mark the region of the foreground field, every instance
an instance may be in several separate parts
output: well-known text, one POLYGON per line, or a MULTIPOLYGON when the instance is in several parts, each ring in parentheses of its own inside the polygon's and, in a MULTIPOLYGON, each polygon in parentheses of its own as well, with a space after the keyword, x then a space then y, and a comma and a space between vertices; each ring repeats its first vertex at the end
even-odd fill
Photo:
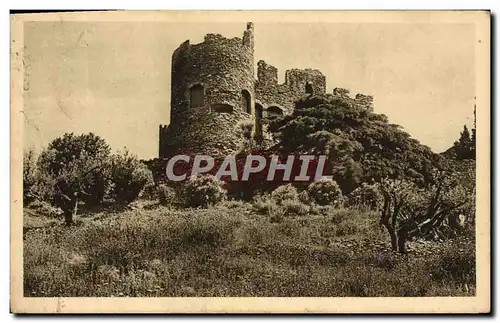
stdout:
POLYGON ((408 255, 401 255, 390 251, 386 232, 379 227, 377 214, 347 209, 329 210, 324 214, 285 218, 275 221, 267 215, 257 214, 249 203, 226 202, 209 210, 194 209, 176 210, 151 203, 123 211, 87 214, 82 215, 74 226, 67 228, 60 220, 43 216, 33 210, 24 210, 24 292, 26 297, 83 296, 122 296, 126 297, 185 296, 405 296, 473 296, 475 292, 475 270, 474 243, 464 240, 451 240, 444 243, 410 242, 408 255))

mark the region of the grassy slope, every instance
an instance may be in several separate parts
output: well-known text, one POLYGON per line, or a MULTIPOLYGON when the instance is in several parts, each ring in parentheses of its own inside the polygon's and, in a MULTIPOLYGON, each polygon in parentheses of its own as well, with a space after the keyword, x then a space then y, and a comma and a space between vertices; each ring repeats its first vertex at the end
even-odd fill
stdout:
POLYGON ((186 210, 178 211, 158 206, 125 211, 111 215, 97 214, 82 217, 77 225, 68 229, 55 220, 25 212, 24 268, 25 296, 278 296, 401 296, 474 295, 474 247, 469 244, 459 244, 455 241, 416 253, 402 256, 389 251, 385 234, 378 226, 376 215, 353 210, 341 209, 322 215, 288 218, 279 223, 272 223, 268 216, 256 214, 249 204, 237 203, 227 203, 209 210, 186 210))

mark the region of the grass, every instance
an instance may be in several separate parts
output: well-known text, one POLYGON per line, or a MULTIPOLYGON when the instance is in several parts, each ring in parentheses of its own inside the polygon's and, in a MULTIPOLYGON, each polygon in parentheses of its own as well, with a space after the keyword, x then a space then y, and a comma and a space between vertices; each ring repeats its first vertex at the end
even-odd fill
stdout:
POLYGON ((475 295, 474 246, 464 241, 452 241, 435 249, 431 255, 399 255, 387 250, 375 248, 377 244, 388 245, 386 233, 377 225, 377 215, 349 209, 319 208, 304 215, 300 206, 289 206, 294 212, 285 214, 276 221, 268 213, 259 211, 273 208, 260 205, 253 207, 247 203, 228 201, 210 209, 176 209, 157 205, 126 210, 111 214, 94 214, 80 217, 75 226, 67 228, 55 219, 39 215, 32 211, 25 212, 24 269, 24 289, 26 297, 85 296, 101 297, 120 296, 126 297, 183 296, 329 296, 452 296, 475 295))

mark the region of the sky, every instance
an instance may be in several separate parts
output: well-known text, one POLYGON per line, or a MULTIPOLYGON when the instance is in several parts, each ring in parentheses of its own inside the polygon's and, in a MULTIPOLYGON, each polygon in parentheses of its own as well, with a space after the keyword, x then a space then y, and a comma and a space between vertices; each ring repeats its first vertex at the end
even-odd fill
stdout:
MULTIPOLYGON (((188 38, 193 43, 201 42, 206 33, 220 33, 227 37, 241 37, 247 23, 186 23, 135 21, 83 22, 40 21, 24 23, 24 58, 25 70, 24 95, 24 147, 38 150, 47 146, 50 141, 66 132, 84 133, 93 132, 101 136, 116 150, 125 148, 145 159, 158 157, 158 125, 169 124, 171 60, 172 52, 188 38)), ((357 93, 373 95, 375 112, 387 114, 390 122, 399 124, 414 137, 437 152, 446 151, 459 136, 464 124, 472 125, 475 91, 474 24, 436 23, 255 23, 255 61, 262 60, 278 68, 280 82, 284 81, 285 70, 295 68, 312 68, 321 70, 327 79, 327 91, 331 92, 335 87, 348 88, 353 96, 357 93)))

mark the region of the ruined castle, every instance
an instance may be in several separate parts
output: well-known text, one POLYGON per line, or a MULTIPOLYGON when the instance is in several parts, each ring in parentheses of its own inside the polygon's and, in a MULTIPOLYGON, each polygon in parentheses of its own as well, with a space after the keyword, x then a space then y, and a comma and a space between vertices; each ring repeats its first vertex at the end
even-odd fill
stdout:
POLYGON ((284 84, 278 84, 278 69, 260 60, 257 65, 257 76, 254 67, 254 23, 248 22, 242 38, 226 38, 218 34, 206 34, 203 43, 191 44, 188 39, 174 51, 172 58, 171 89, 171 117, 169 126, 159 125, 159 158, 166 157, 173 151, 184 150, 212 155, 221 155, 233 153, 240 148, 243 139, 239 125, 246 122, 254 123, 253 133, 262 135, 263 129, 261 119, 274 115, 282 115, 291 113, 295 101, 304 95, 312 93, 323 94, 326 90, 326 78, 319 70, 307 69, 294 69, 286 71, 284 84))

